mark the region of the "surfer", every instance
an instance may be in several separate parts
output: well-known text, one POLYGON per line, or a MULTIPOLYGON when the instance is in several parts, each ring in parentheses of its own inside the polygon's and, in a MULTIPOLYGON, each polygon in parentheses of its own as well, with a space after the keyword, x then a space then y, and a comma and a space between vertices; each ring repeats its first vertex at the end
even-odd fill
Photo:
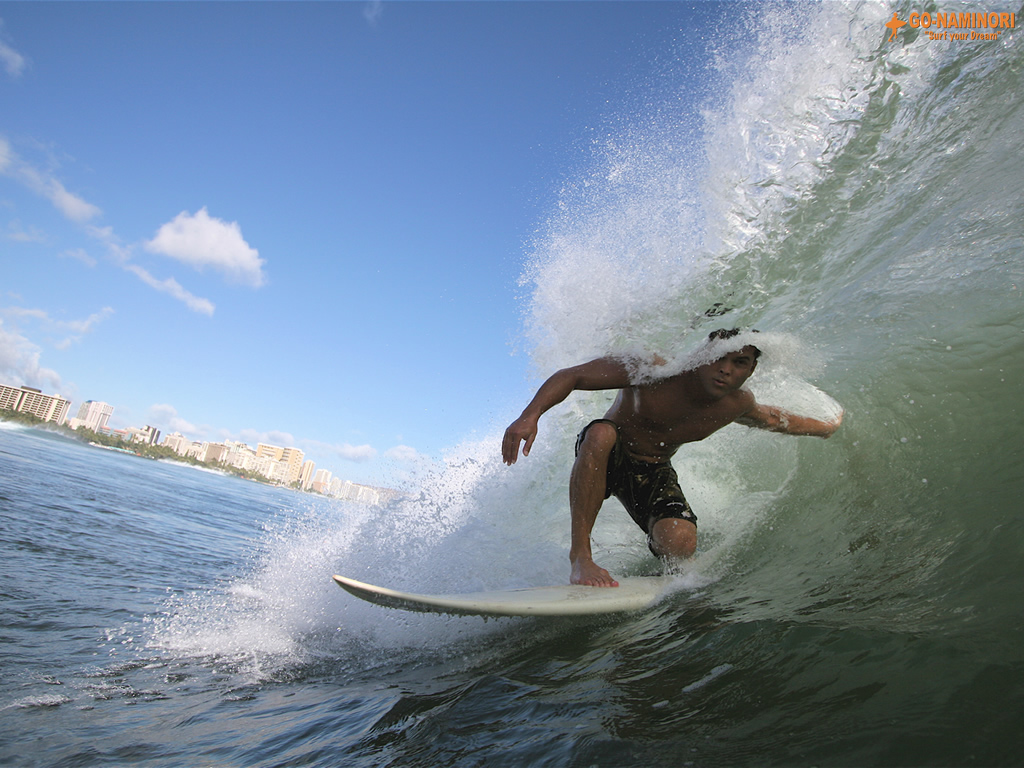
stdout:
MULTIPOLYGON (((697 520, 681 489, 670 459, 682 445, 701 440, 731 423, 787 434, 828 438, 841 426, 842 413, 833 421, 819 420, 757 403, 752 393, 741 387, 755 371, 761 352, 753 343, 737 348, 739 329, 721 329, 711 332, 703 352, 713 354, 714 360, 670 376, 638 378, 636 365, 617 358, 601 358, 556 372, 545 381, 519 418, 506 429, 501 450, 507 466, 516 463, 521 442, 523 455, 528 456, 537 434, 540 416, 576 391, 620 390, 605 417, 591 422, 578 434, 576 458, 570 477, 571 540, 570 549, 570 583, 614 587, 619 583, 592 559, 590 536, 603 501, 614 494, 645 533, 652 553, 668 561, 691 557, 697 548, 697 520)), ((654 366, 663 366, 667 362, 656 357, 654 366)))

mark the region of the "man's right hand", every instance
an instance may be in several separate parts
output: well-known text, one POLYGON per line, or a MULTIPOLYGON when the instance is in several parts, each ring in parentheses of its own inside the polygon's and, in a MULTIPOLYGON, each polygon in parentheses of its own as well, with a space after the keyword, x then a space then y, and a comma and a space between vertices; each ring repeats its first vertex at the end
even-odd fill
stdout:
POLYGON ((506 465, 512 465, 517 461, 520 443, 524 441, 523 450, 523 455, 528 456, 538 432, 538 420, 527 416, 523 415, 509 426, 505 432, 502 445, 502 457, 506 465))

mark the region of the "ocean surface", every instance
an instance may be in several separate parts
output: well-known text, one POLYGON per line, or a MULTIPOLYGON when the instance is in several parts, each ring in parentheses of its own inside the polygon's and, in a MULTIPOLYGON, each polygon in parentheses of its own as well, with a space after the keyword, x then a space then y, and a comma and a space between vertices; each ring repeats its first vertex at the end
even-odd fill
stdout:
MULTIPOLYGON (((715 326, 757 327, 767 354, 750 384, 758 398, 824 417, 845 408, 843 429, 829 441, 779 436, 732 426, 680 452, 675 462, 700 521, 700 549, 663 602, 643 613, 596 618, 491 620, 408 614, 358 602, 332 584, 332 572, 417 591, 470 591, 564 582, 568 574, 567 480, 575 431, 604 410, 606 395, 578 396, 546 416, 532 456, 509 469, 499 463, 500 435, 461 444, 386 507, 347 504, 85 446, 49 432, 0 423, 0 764, 7 766, 1015 766, 1024 763, 1024 448, 1021 397, 1024 374, 1024 44, 1015 30, 992 41, 887 41, 886 20, 911 6, 827 3, 736 6, 705 56, 699 107, 679 84, 694 81, 692 58, 668 63, 637 88, 637 103, 610 119, 526 253, 522 284, 524 347, 539 375, 599 353, 654 353, 681 362, 715 326)), ((657 573, 659 566, 615 501, 606 504, 594 533, 597 561, 619 574, 657 573)))

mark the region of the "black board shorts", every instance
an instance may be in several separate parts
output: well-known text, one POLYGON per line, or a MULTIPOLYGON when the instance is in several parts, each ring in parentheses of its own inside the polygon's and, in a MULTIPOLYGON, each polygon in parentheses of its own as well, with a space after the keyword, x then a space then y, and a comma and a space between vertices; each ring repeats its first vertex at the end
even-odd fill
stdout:
POLYGON ((616 427, 617 439, 609 458, 607 470, 606 499, 613 495, 621 502, 631 517, 649 537, 653 524, 662 519, 683 519, 696 525, 697 520, 681 489, 676 472, 669 461, 654 463, 643 461, 630 456, 621 443, 617 424, 607 419, 596 419, 579 432, 575 450, 577 455, 587 431, 596 423, 606 423, 616 427))

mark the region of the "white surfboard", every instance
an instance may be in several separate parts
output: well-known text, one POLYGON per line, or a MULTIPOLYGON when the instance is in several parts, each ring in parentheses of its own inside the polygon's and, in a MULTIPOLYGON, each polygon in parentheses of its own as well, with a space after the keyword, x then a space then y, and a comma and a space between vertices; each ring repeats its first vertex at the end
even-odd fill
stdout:
POLYGON ((667 592, 674 579, 666 576, 630 577, 618 578, 619 587, 596 587, 577 585, 550 586, 476 593, 431 595, 402 592, 335 575, 334 579, 339 586, 360 599, 383 606, 410 611, 482 616, 563 616, 597 614, 641 610, 654 604, 667 592))

